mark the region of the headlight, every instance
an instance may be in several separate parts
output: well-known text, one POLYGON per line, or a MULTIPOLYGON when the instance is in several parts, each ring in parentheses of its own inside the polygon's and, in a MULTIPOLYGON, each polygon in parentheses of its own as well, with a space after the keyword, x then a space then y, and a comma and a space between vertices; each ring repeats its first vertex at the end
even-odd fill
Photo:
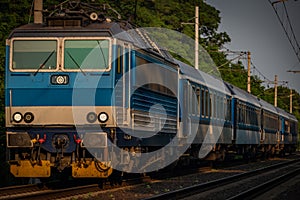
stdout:
POLYGON ((102 123, 106 122, 108 119, 109 118, 107 113, 103 112, 101 112, 98 116, 98 120, 102 123))
POLYGON ((27 123, 31 123, 34 119, 34 115, 30 112, 26 112, 24 115, 24 121, 27 123))
POLYGON ((89 123, 93 123, 97 120, 97 116, 96 113, 92 112, 90 112, 88 113, 86 118, 89 123))
POLYGON ((17 112, 13 114, 13 121, 18 123, 22 121, 23 117, 21 113, 17 112))
POLYGON ((67 85, 69 82, 69 76, 67 75, 52 75, 51 78, 51 84, 56 85, 67 85))

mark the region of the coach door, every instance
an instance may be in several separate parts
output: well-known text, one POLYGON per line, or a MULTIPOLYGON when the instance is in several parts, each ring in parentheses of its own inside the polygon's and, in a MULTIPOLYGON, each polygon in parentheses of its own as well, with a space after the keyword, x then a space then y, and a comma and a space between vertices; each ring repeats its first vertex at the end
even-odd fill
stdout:
POLYGON ((180 104, 181 122, 181 137, 185 138, 186 137, 191 134, 191 119, 189 113, 190 108, 191 104, 189 96, 191 91, 190 90, 190 84, 189 82, 185 80, 181 80, 182 82, 181 87, 181 91, 180 91, 182 98, 180 98, 181 100, 180 104))

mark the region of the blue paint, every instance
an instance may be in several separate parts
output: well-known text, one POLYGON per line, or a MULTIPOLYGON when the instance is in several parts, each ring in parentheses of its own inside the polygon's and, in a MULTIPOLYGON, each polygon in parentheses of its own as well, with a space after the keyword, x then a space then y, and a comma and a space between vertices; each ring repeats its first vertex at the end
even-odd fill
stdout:
POLYGON ((280 117, 281 123, 281 131, 280 129, 281 134, 284 134, 285 132, 285 121, 284 117, 280 117))
POLYGON ((8 70, 6 78, 6 90, 5 92, 6 106, 9 106, 9 91, 12 90, 12 106, 70 106, 74 104, 74 99, 76 100, 75 104, 79 106, 88 106, 92 105, 99 106, 108 106, 112 104, 112 88, 113 82, 109 72, 86 72, 85 75, 80 72, 69 72, 71 73, 63 72, 38 72, 35 77, 32 72, 9 72, 8 70), (51 75, 69 75, 69 84, 65 85, 55 85, 51 84, 51 75))
POLYGON ((136 64, 136 51, 131 51, 131 86, 134 85, 136 85, 136 78, 135 80, 136 75, 135 70, 132 70, 135 68, 136 64))
MULTIPOLYGON (((74 95, 72 88, 64 88, 66 89, 60 88, 35 88, 37 89, 32 88, 24 89, 19 88, 17 89, 12 89, 12 106, 73 106, 71 105, 78 106, 108 106, 112 104, 111 98, 112 96, 112 89, 96 89, 98 90, 90 89, 77 89, 74 95)), ((9 106, 9 94, 7 90, 6 97, 6 102, 7 102, 6 106, 9 106)))
POLYGON ((236 122, 237 124, 236 120, 236 116, 234 115, 236 115, 235 111, 236 107, 236 98, 233 98, 231 102, 231 119, 234 129, 236 126, 236 122))
POLYGON ((7 87, 9 82, 8 81, 9 65, 10 49, 10 48, 7 44, 6 46, 6 50, 5 65, 5 105, 9 105, 9 98, 8 100, 9 94, 9 90, 8 92, 7 87))

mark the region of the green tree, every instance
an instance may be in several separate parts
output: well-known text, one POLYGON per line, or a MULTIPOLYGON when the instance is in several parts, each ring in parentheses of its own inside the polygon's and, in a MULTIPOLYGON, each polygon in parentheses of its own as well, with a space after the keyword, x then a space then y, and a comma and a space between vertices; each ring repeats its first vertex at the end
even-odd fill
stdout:
MULTIPOLYGON (((226 32, 218 32, 218 28, 221 22, 220 11, 208 4, 202 0, 112 0, 82 0, 83 2, 98 3, 107 3, 121 14, 123 20, 129 20, 140 27, 161 27, 176 30, 180 30, 187 35, 194 39, 194 26, 182 25, 182 22, 194 22, 194 14, 196 4, 200 9, 200 43, 210 55, 217 67, 223 79, 224 80, 245 90, 247 86, 247 72, 241 62, 233 63, 228 61, 226 53, 217 51, 225 44, 230 42, 230 38, 226 32)), ((14 28, 33 20, 32 12, 32 0, 2 0, 0 3, 1 14, 0 12, 0 38, 1 42, 0 49, 0 100, 1 104, 0 113, 0 124, 3 129, 4 125, 4 82, 5 48, 5 40, 14 28)), ((272 99, 269 95, 270 91, 265 89, 261 84, 262 81, 257 77, 251 76, 251 90, 254 95, 258 95, 272 103, 272 99)), ((52 1, 44 1, 44 9, 53 10, 55 6, 62 2, 58 0, 52 1)), ((287 101, 284 96, 279 96, 278 105, 286 109, 287 101)), ((294 105, 299 106, 299 94, 295 92, 294 105)), ((191 56, 191 52, 181 52, 186 56, 191 56)), ((201 69, 205 71, 209 68, 202 63, 203 65, 201 69)), ((186 47, 181 49, 187 49, 192 47, 184 46, 186 47)), ((294 115, 299 116, 297 112, 294 115)))

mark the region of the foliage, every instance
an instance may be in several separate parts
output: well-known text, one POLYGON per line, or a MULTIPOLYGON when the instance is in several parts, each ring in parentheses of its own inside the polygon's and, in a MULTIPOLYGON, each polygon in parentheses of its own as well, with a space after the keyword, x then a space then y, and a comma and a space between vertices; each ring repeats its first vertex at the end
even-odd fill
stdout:
MULTIPOLYGON (((200 9, 200 44, 209 54, 217 66, 223 66, 218 68, 223 80, 227 81, 243 89, 246 89, 247 72, 241 63, 229 63, 225 52, 217 52, 221 47, 230 41, 228 34, 224 32, 217 32, 221 19, 219 11, 201 0, 125 0, 85 0, 85 2, 104 3, 108 3, 113 8, 117 10, 125 20, 129 20, 140 27, 161 27, 174 30, 178 30, 194 39, 194 26, 190 25, 183 25, 182 22, 194 22, 195 5, 199 5, 200 9)), ((4 85, 5 47, 5 40, 8 36, 10 32, 14 28, 33 20, 31 13, 33 0, 1 0, 0 5, 1 12, 0 15, 0 69, 0 126, 4 128, 4 85)), ((271 103, 273 102, 271 89, 267 90, 261 85, 261 81, 258 77, 252 76, 251 79, 252 84, 251 89, 253 94, 257 95, 271 103)), ((279 88, 279 94, 284 94, 278 96, 278 106, 288 110, 289 101, 286 97, 289 93, 288 88, 279 88)), ((294 90, 295 95, 293 99, 293 103, 296 109, 294 113, 299 119, 299 94, 294 90)), ((44 9, 52 10, 56 4, 63 2, 57 0, 51 1, 44 0, 44 9)), ((207 70, 204 64, 202 70, 207 70)))

